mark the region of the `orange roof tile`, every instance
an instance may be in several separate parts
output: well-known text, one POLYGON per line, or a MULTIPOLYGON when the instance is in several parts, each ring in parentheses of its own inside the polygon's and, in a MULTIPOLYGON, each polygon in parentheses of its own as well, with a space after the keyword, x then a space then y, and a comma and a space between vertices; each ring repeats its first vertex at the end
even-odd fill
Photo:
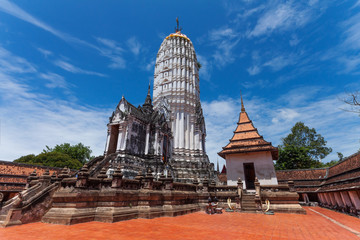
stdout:
POLYGON ((226 154, 230 154, 251 152, 270 151, 274 160, 278 159, 278 150, 275 146, 274 148, 271 143, 264 140, 262 136, 257 131, 245 110, 244 106, 242 101, 242 107, 236 129, 233 136, 230 140, 229 144, 226 145, 221 152, 217 153, 222 157, 225 158, 226 154))

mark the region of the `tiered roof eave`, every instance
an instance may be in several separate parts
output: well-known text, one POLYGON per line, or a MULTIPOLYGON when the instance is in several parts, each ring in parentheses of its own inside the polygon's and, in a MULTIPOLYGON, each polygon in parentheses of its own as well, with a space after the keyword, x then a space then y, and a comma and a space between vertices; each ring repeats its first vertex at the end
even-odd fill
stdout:
POLYGON ((256 152, 264 152, 268 151, 271 153, 273 160, 278 160, 278 150, 276 147, 272 146, 271 142, 265 141, 263 137, 258 132, 257 128, 255 128, 252 122, 249 118, 244 108, 242 110, 239 116, 239 120, 233 136, 229 141, 229 143, 224 147, 222 151, 217 154, 226 160, 226 155, 233 154, 256 152))

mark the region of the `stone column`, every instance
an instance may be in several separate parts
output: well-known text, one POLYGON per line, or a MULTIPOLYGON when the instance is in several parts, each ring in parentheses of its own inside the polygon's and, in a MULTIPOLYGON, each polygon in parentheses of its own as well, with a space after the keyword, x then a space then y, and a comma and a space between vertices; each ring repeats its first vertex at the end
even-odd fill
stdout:
POLYGON ((176 116, 175 124, 174 139, 174 146, 175 148, 179 148, 179 124, 180 114, 181 113, 177 112, 175 118, 176 116))
POLYGON ((159 154, 158 149, 158 130, 157 128, 155 134, 154 149, 154 154, 157 155, 159 154))
POLYGON ((189 137, 190 145, 190 149, 192 150, 196 149, 194 147, 194 125, 195 124, 191 123, 190 130, 190 139, 189 137))
POLYGON ((122 143, 123 131, 123 127, 124 126, 120 125, 119 126, 118 130, 119 128, 117 143, 116 152, 119 152, 121 149, 122 143))
POLYGON ((202 149, 203 143, 202 145, 203 138, 202 134, 199 133, 199 150, 202 151, 203 151, 203 147, 202 149))
POLYGON ((243 187, 243 183, 240 177, 239 179, 238 177, 237 186, 238 199, 236 203, 237 203, 236 206, 237 209, 240 210, 242 209, 242 204, 240 203, 242 203, 243 187))
POLYGON ((122 142, 122 145, 121 150, 125 150, 126 148, 126 143, 128 136, 129 129, 129 125, 127 125, 126 128, 125 132, 125 136, 122 142))
POLYGON ((185 136, 184 127, 184 112, 181 112, 180 115, 180 121, 179 136, 180 134, 179 141, 179 148, 184 148, 184 134, 185 136))
POLYGON ((145 154, 148 154, 149 148, 149 142, 150 128, 150 124, 148 124, 146 128, 146 135, 145 150, 145 154))
POLYGON ((110 126, 109 124, 107 132, 107 138, 106 142, 105 147, 104 155, 106 155, 108 151, 110 140, 111 133, 110 126))
POLYGON ((186 120, 186 131, 185 144, 185 148, 188 149, 190 148, 190 128, 189 115, 187 114, 185 114, 186 120))

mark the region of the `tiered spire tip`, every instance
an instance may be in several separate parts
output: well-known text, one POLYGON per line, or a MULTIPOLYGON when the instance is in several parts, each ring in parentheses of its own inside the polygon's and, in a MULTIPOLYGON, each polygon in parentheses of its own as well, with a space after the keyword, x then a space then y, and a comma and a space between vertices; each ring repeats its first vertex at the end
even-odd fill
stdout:
POLYGON ((241 112, 245 112, 245 109, 244 105, 241 91, 240 90, 241 102, 241 112))
POLYGON ((182 29, 179 25, 179 21, 178 17, 176 18, 177 26, 175 29, 176 34, 178 31, 180 33, 182 29))

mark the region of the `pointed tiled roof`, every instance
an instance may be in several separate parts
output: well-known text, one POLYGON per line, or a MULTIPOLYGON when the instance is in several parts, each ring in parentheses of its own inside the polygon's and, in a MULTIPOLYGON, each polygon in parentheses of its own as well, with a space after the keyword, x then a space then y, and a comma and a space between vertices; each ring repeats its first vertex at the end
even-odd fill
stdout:
POLYGON ((241 96, 241 110, 238 123, 235 131, 233 136, 228 144, 224 147, 222 151, 218 153, 221 157, 225 158, 226 155, 231 154, 251 152, 270 151, 272 154, 273 161, 278 158, 278 149, 272 146, 271 142, 265 141, 262 136, 258 133, 257 128, 254 127, 252 122, 249 118, 248 114, 246 113, 242 98, 241 96))
POLYGON ((226 166, 224 164, 221 172, 221 174, 226 174, 227 172, 226 166))

